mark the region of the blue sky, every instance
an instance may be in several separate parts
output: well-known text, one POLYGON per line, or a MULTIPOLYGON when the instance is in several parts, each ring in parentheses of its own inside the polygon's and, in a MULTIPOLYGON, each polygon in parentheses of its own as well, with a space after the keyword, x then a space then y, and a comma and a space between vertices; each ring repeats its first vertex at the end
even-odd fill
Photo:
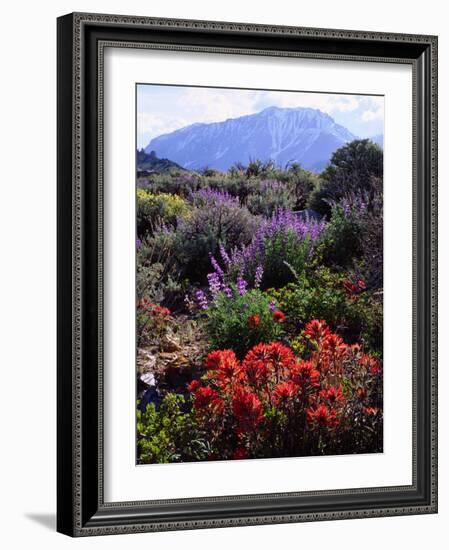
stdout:
POLYGON ((137 148, 145 147, 155 137, 197 122, 217 122, 259 112, 268 106, 287 107, 313 107, 327 113, 338 123, 344 126, 358 137, 365 138, 384 133, 384 98, 379 96, 302 92, 277 92, 266 90, 245 90, 222 88, 208 88, 139 84, 137 88, 137 148))

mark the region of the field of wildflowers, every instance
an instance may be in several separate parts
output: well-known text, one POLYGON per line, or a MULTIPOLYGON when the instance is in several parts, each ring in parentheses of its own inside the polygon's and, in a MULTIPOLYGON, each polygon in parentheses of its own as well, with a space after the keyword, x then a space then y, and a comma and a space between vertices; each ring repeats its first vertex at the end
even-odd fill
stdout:
POLYGON ((338 149, 322 174, 311 173, 294 164, 281 169, 272 164, 253 161, 248 166, 236 165, 225 173, 207 169, 200 172, 171 171, 144 175, 137 180, 137 452, 139 464, 383 452, 383 413, 382 320, 383 284, 382 149, 367 140, 358 140, 338 149))

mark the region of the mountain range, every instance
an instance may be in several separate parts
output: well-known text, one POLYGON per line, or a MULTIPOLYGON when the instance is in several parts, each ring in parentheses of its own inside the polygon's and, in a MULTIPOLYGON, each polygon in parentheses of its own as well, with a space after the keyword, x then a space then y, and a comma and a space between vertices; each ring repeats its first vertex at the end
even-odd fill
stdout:
POLYGON ((272 106, 265 109, 258 113, 213 123, 196 123, 152 139, 144 150, 148 154, 154 151, 159 158, 167 158, 188 170, 198 170, 206 167, 224 171, 228 169, 237 162, 245 164, 254 159, 265 161, 271 160, 282 167, 291 162, 299 162, 303 168, 318 172, 326 166, 334 150, 357 138, 348 129, 336 123, 331 116, 317 109, 307 108, 281 108, 272 106))

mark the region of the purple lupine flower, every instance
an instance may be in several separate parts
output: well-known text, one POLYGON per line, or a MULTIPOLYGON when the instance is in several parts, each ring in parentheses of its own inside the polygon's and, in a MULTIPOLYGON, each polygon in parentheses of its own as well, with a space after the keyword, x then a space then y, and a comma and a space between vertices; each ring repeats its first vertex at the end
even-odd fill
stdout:
POLYGON ((326 222, 307 218, 303 218, 292 212, 287 210, 278 210, 271 218, 262 222, 256 231, 251 243, 243 250, 245 261, 245 267, 259 263, 263 263, 265 253, 266 241, 276 235, 280 236, 285 243, 289 236, 292 232, 301 240, 308 239, 310 247, 317 240, 326 226, 326 222))
POLYGON ((285 184, 282 183, 277 180, 273 180, 267 179, 269 180, 263 180, 261 183, 261 192, 265 193, 268 191, 273 190, 275 191, 286 188, 285 184))
POLYGON ((241 279, 245 278, 246 289, 248 285, 248 279, 254 282, 254 288, 259 288, 262 281, 266 253, 267 241, 275 237, 286 246, 293 233, 301 241, 307 242, 308 254, 312 254, 314 244, 322 233, 326 226, 326 221, 321 221, 284 209, 279 209, 269 219, 265 219, 258 225, 250 244, 236 248, 228 252, 222 244, 219 245, 219 251, 224 267, 223 269, 213 256, 211 261, 216 273, 220 276, 223 283, 228 276, 233 277, 238 273, 241 279))
POLYGON ((222 278, 224 274, 223 270, 217 261, 214 256, 211 256, 211 263, 216 273, 222 278))
POLYGON ((239 204, 238 198, 234 197, 228 193, 216 190, 209 188, 205 188, 197 191, 191 194, 191 199, 194 204, 205 205, 213 204, 216 205, 228 204, 237 205, 239 204))
MULTIPOLYGON (((365 213, 369 207, 370 204, 372 204, 372 198, 366 193, 359 193, 355 194, 348 194, 341 199, 340 204, 343 209, 344 214, 346 218, 348 218, 355 214, 360 213, 365 213)), ((331 207, 334 208, 338 206, 336 202, 331 203, 331 207)))
POLYGON ((273 313, 277 308, 277 302, 274 300, 270 302, 268 307, 270 311, 271 312, 273 313))
POLYGON ((208 282, 211 295, 212 295, 214 299, 220 291, 222 286, 219 275, 215 272, 214 272, 207 275, 208 282))
POLYGON ((228 298, 232 298, 233 294, 231 288, 228 286, 224 286, 223 289, 223 291, 226 297, 228 298))
POLYGON ((207 310, 208 308, 208 302, 206 294, 201 290, 197 290, 195 294, 195 297, 199 305, 202 310, 207 310))
POLYGON ((247 289, 247 281, 240 275, 239 275, 236 282, 237 290, 240 295, 244 295, 246 293, 247 289))
POLYGON ((246 252, 246 248, 242 247, 241 249, 236 248, 232 251, 231 256, 230 263, 228 267, 228 271, 234 271, 234 273, 238 271, 242 276, 246 272, 247 264, 245 256, 246 252))
POLYGON ((263 265, 259 264, 256 269, 255 273, 254 286, 255 288, 259 288, 261 283, 264 271, 263 265))
POLYGON ((349 218, 351 214, 351 207, 348 202, 344 202, 343 205, 343 210, 345 218, 349 218))
POLYGON ((226 266, 228 267, 231 262, 231 260, 227 252, 222 243, 219 244, 219 249, 221 257, 226 266))
POLYGON ((314 242, 322 232, 325 226, 325 221, 318 221, 307 217, 303 217, 293 212, 286 210, 278 210, 265 225, 262 230, 265 235, 270 237, 278 233, 287 233, 292 230, 300 239, 304 240, 308 237, 314 242))
POLYGON ((138 251, 142 246, 142 242, 140 238, 137 238, 136 241, 136 247, 138 251))
MULTIPOLYGON (((242 247, 241 249, 235 248, 229 254, 221 243, 219 246, 220 255, 223 261, 225 267, 225 271, 228 275, 231 272, 235 273, 237 272, 244 273, 246 268, 245 253, 246 247, 242 247)), ((217 269, 214 263, 213 264, 215 270, 220 273, 217 269)), ((219 265, 222 274, 224 275, 223 271, 219 265)))

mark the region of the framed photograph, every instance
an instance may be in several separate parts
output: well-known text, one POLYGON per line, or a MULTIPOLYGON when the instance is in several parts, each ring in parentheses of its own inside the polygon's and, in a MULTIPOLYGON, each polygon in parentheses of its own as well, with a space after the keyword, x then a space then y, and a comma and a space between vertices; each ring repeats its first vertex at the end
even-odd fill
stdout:
POLYGON ((58 532, 78 536, 428 513, 437 512, 437 37, 79 13, 58 18, 58 532))

